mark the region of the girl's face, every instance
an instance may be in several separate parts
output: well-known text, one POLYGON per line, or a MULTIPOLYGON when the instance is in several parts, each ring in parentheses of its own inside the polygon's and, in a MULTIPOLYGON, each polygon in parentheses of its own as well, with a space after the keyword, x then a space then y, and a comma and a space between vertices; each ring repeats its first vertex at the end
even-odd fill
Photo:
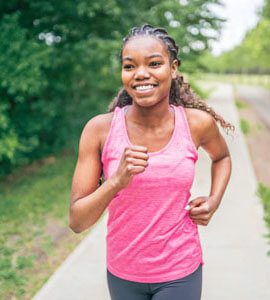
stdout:
POLYGON ((155 37, 147 36, 139 36, 141 37, 136 37, 127 42, 122 52, 122 82, 125 89, 132 98, 138 105, 146 107, 151 106, 161 101, 165 100, 169 102, 169 95, 172 79, 175 79, 178 65, 177 60, 175 60, 170 64, 168 52, 165 45, 155 37))

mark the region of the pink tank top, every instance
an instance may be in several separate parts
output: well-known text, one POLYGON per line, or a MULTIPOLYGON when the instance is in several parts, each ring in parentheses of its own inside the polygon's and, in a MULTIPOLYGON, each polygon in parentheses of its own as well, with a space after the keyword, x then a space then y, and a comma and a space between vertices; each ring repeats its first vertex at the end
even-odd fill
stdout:
MULTIPOLYGON (((108 270, 114 275, 126 280, 149 283, 161 282, 179 279, 190 274, 196 270, 200 263, 204 265, 200 240, 197 225, 192 222, 188 212, 184 209, 190 197, 190 191, 194 178, 195 164, 198 158, 197 150, 192 140, 184 108, 180 106, 170 105, 174 108, 175 122, 175 127, 171 138, 167 145, 157 152, 149 152, 148 166, 144 172, 134 176, 128 186, 117 193, 108 206, 108 214, 106 244, 106 260, 108 270)), ((117 170, 124 148, 131 145, 127 132, 125 117, 125 108, 115 107, 113 117, 109 132, 105 142, 102 154, 103 172, 106 180, 117 170)))

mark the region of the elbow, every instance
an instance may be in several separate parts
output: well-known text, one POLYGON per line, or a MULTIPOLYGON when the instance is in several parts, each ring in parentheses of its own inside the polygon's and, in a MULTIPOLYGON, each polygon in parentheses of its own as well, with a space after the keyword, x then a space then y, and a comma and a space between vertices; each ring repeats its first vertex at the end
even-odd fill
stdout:
POLYGON ((82 225, 77 223, 78 224, 75 224, 71 222, 69 223, 69 227, 74 233, 78 234, 83 232, 87 229, 91 228, 92 226, 92 224, 87 226, 88 227, 83 227, 82 225))
POLYGON ((72 213, 70 211, 69 223, 69 227, 73 232, 77 234, 81 233, 87 229, 92 226, 92 223, 89 224, 89 221, 87 224, 83 222, 82 222, 81 218, 79 218, 72 213))
POLYGON ((78 227, 74 226, 73 224, 69 224, 69 228, 75 233, 78 234, 82 232, 82 230, 78 227))
POLYGON ((78 214, 77 210, 75 206, 75 203, 71 203, 69 211, 69 227, 74 233, 78 234, 82 232, 83 231, 82 226, 80 219, 81 219, 78 215, 78 214))
POLYGON ((90 215, 85 213, 85 211, 83 211, 83 206, 82 208, 79 204, 79 201, 76 201, 70 205, 69 216, 69 227, 73 232, 78 234, 81 233, 92 226, 95 222, 94 218, 90 215))
POLYGON ((83 230, 79 224, 77 224, 70 219, 69 223, 69 227, 74 233, 78 234, 82 232, 83 232, 83 230))
POLYGON ((76 219, 76 216, 73 210, 71 208, 69 215, 69 228, 75 233, 79 234, 79 233, 83 232, 83 230, 82 225, 80 221, 79 222, 77 217, 76 219))

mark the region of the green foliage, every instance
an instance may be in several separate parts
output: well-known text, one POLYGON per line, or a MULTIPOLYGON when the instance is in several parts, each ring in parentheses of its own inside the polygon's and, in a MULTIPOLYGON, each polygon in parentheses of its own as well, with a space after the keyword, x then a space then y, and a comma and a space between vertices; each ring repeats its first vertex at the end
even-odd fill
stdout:
POLYGON ((197 83, 198 75, 194 74, 190 75, 186 74, 183 74, 186 81, 188 81, 188 82, 192 88, 192 89, 197 96, 202 100, 206 100, 209 97, 210 93, 209 91, 204 88, 203 88, 197 83))
MULTIPOLYGON (((264 219, 268 227, 268 237, 270 237, 270 187, 260 182, 259 183, 257 189, 257 194, 261 199, 264 209, 264 219)), ((268 254, 270 257, 270 251, 269 249, 268 254)))
POLYGON ((198 56, 209 48, 209 40, 217 38, 223 20, 216 17, 211 10, 211 5, 219 5, 220 0, 203 0, 189 1, 167 0, 162 1, 156 0, 145 1, 99 0, 58 1, 48 0, 37 1, 33 0, 14 1, 1 1, 0 6, 0 112, 0 175, 9 173, 15 165, 25 164, 50 153, 54 153, 64 147, 74 146, 77 142, 79 133, 87 120, 97 113, 104 112, 104 108, 117 92, 121 84, 120 68, 117 57, 121 46, 122 39, 132 27, 146 23, 166 28, 180 46, 181 57, 183 62, 182 72, 194 72, 200 67, 198 56))
POLYGON ((247 106, 248 105, 244 102, 240 100, 236 99, 235 102, 236 106, 239 110, 242 109, 246 108, 247 106))
POLYGON ((207 71, 218 73, 239 73, 244 74, 248 73, 255 74, 270 74, 270 62, 269 58, 270 48, 270 0, 265 0, 262 12, 261 13, 260 20, 255 27, 247 32, 241 44, 217 57, 213 57, 209 52, 201 60, 202 64, 207 71))
POLYGON ((218 73, 220 74, 214 73, 204 73, 202 78, 206 81, 216 81, 229 83, 233 85, 234 86, 240 84, 248 85, 252 86, 259 86, 263 87, 267 89, 270 89, 270 75, 264 74, 224 74, 218 73))
POLYGON ((262 11, 262 15, 265 19, 266 18, 270 19, 270 0, 265 0, 264 3, 264 5, 262 11))
POLYGON ((244 119, 240 119, 240 125, 241 129, 244 134, 248 134, 250 132, 251 128, 250 123, 249 124, 248 120, 244 119))
POLYGON ((266 220, 270 227, 270 188, 262 183, 259 183, 258 186, 257 192, 261 199, 264 206, 264 209, 266 213, 266 220))
POLYGON ((35 257, 35 255, 31 255, 29 256, 18 256, 16 262, 16 268, 19 269, 24 269, 29 268, 33 266, 33 261, 35 257))

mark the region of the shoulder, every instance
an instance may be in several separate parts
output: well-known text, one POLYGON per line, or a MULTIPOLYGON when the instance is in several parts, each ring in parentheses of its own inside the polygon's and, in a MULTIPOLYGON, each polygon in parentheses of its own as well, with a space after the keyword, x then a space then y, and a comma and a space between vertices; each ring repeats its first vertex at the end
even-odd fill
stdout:
POLYGON ((80 143, 84 143, 87 148, 87 145, 91 146, 94 142, 101 151, 100 147, 102 143, 104 136, 108 133, 112 120, 113 116, 113 112, 108 113, 100 114, 99 114, 91 118, 85 125, 82 131, 80 143))
POLYGON ((194 126, 204 126, 209 127, 213 126, 216 122, 212 115, 209 113, 205 111, 199 109, 193 108, 184 108, 185 110, 188 121, 194 126))
POLYGON ((112 120, 113 115, 113 111, 109 113, 99 114, 90 119, 86 124, 83 130, 86 132, 93 131, 91 130, 99 131, 105 126, 110 124, 112 120))
POLYGON ((205 111, 199 109, 193 108, 184 108, 186 113, 187 119, 190 129, 192 133, 198 141, 199 144, 202 144, 206 138, 210 135, 214 135, 219 132, 219 130, 216 121, 213 116, 209 113, 205 111))

